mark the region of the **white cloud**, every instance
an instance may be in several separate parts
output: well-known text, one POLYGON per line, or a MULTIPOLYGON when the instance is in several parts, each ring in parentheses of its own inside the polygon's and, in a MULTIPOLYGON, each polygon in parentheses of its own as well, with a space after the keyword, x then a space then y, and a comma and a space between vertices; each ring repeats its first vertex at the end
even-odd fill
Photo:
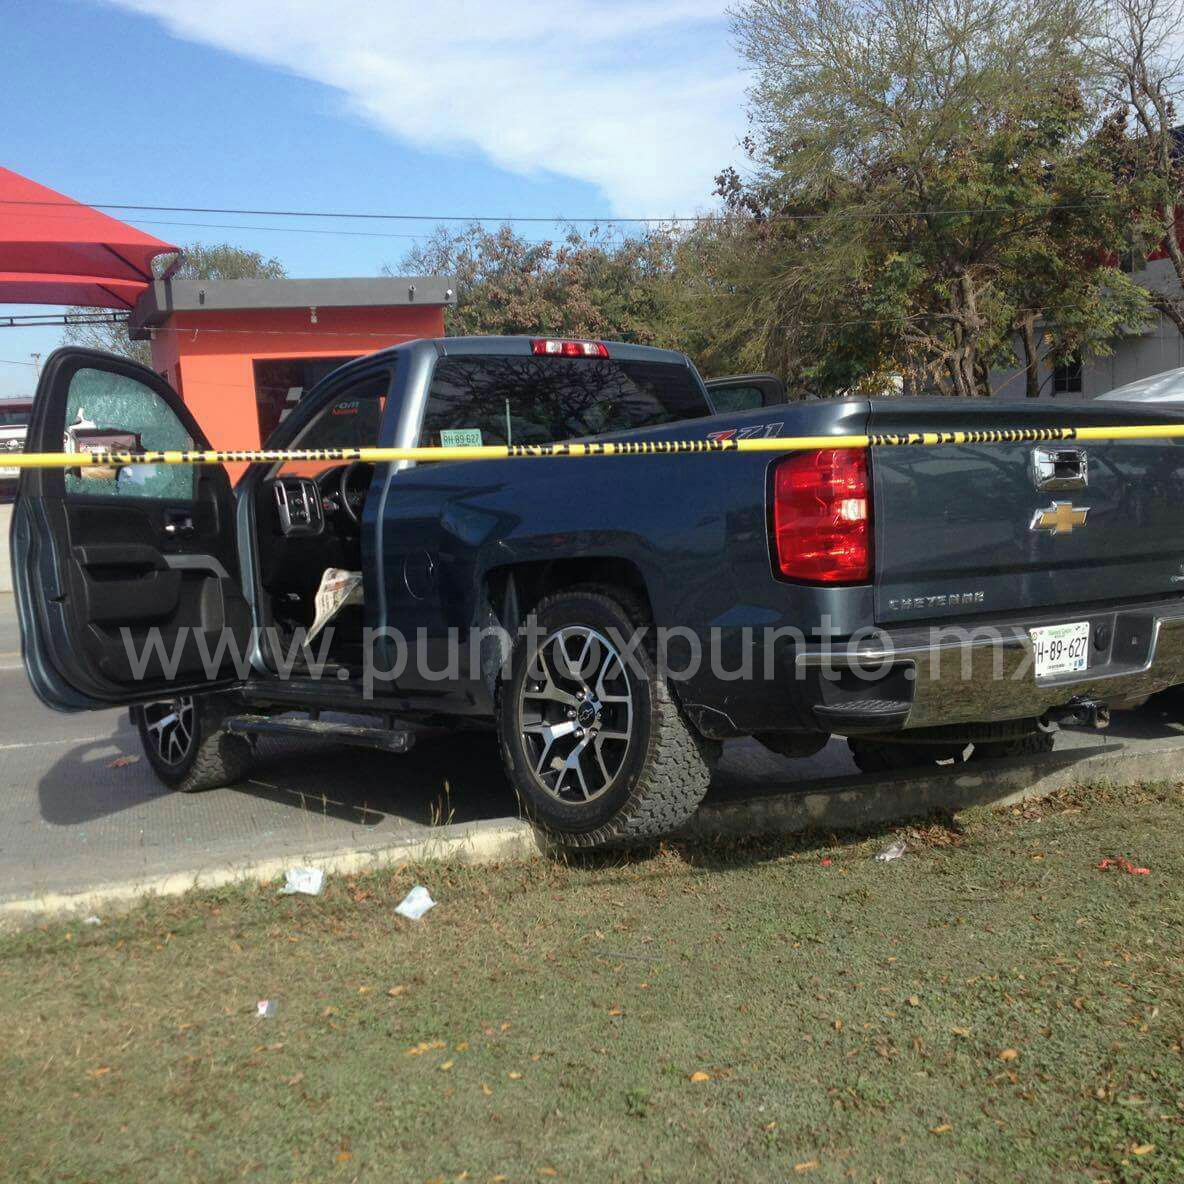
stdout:
POLYGON ((737 141, 742 134, 744 77, 729 44, 722 0, 408 0, 108 0, 113 4, 157 19, 174 36, 207 44, 312 79, 339 90, 352 110, 400 140, 426 149, 480 152, 498 166, 524 175, 546 170, 599 185, 618 214, 664 216, 708 207, 714 174, 738 157, 737 141))

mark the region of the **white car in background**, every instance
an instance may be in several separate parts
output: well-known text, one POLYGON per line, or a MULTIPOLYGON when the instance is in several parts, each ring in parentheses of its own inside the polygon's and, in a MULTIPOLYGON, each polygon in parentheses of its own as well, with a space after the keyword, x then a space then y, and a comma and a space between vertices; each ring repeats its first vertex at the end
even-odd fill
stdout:
POLYGON ((1107 401, 1151 402, 1151 403, 1184 401, 1184 366, 1143 378, 1114 389, 1100 396, 1099 399, 1107 401))
POLYGON ((32 406, 32 399, 0 399, 0 492, 11 492, 10 487, 14 487, 19 477, 19 469, 4 464, 5 455, 24 451, 26 434, 32 406))

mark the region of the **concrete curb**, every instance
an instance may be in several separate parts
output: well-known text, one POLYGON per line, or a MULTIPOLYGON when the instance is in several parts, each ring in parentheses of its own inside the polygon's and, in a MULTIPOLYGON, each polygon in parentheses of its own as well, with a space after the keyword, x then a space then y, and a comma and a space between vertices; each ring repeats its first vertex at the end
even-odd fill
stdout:
POLYGON ((806 792, 719 802, 706 802, 686 832, 697 837, 861 830, 903 820, 986 805, 1003 807, 1077 786, 1092 784, 1125 785, 1177 780, 1184 778, 1184 745, 1179 740, 1142 743, 1136 750, 1117 743, 1102 748, 1078 749, 1031 758, 996 760, 937 771, 920 776, 905 774, 890 777, 856 776, 815 783, 806 792))
MULTIPOLYGON (((682 837, 734 837, 744 835, 865 830, 938 812, 954 812, 976 806, 1006 806, 1085 784, 1127 785, 1179 780, 1184 769, 1184 744, 1178 740, 1143 744, 1136 750, 1120 746, 1071 750, 1031 759, 1000 760, 917 776, 880 777, 855 776, 814 783, 808 791, 705 803, 682 837)), ((281 879, 286 868, 298 865, 319 867, 332 874, 347 875, 417 862, 493 863, 541 858, 547 846, 524 820, 502 819, 443 827, 427 836, 369 849, 348 849, 296 857, 291 855, 136 880, 103 884, 74 892, 54 892, 0 902, 0 928, 16 928, 54 917, 123 912, 145 898, 170 896, 237 883, 269 883, 281 879)))
POLYGON ((444 827, 429 836, 369 849, 348 849, 313 855, 291 855, 95 886, 74 892, 48 892, 35 896, 0 901, 0 928, 16 928, 50 918, 95 914, 104 915, 125 911, 147 898, 179 896, 194 890, 206 890, 232 884, 266 884, 281 880, 287 868, 298 866, 318 867, 331 874, 344 876, 412 863, 444 862, 484 864, 532 859, 543 853, 534 829, 526 821, 506 819, 493 822, 444 827))

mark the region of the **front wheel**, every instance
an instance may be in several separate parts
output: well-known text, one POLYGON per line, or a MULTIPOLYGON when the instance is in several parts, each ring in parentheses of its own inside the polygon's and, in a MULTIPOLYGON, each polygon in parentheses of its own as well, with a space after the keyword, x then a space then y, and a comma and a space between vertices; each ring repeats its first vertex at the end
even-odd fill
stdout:
POLYGON ((621 845, 657 838, 676 829, 691 818, 708 789, 714 747, 694 733, 680 713, 647 648, 630 644, 646 618, 642 606, 622 590, 578 589, 545 598, 533 612, 536 630, 518 640, 512 659, 510 679, 501 687, 498 710, 499 742, 507 772, 527 815, 564 845, 588 849, 621 845))
POLYGON ((219 701, 200 696, 179 696, 172 699, 136 706, 131 709, 131 718, 137 729, 146 758, 160 780, 179 792, 195 792, 232 784, 242 778, 250 767, 251 749, 249 741, 225 730, 224 725, 228 711, 219 701))

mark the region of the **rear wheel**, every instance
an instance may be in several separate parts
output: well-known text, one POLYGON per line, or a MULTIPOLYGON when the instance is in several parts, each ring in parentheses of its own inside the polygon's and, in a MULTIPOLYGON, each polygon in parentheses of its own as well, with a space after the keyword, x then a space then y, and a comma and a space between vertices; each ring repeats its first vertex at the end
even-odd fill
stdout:
POLYGON ((249 768, 252 754, 249 740, 225 731, 224 724, 229 712, 220 702, 199 696, 179 696, 172 699, 136 706, 131 709, 131 719, 137 728, 146 758, 160 780, 180 792, 194 792, 232 784, 242 778, 249 768))
POLYGON ((545 598, 535 609, 538 630, 516 643, 510 680, 501 687, 498 711, 499 742, 507 772, 527 815, 564 845, 589 849, 645 841, 671 832, 690 819, 706 793, 716 747, 697 736, 682 717, 648 650, 628 644, 646 619, 643 607, 623 590, 578 589, 545 598))

